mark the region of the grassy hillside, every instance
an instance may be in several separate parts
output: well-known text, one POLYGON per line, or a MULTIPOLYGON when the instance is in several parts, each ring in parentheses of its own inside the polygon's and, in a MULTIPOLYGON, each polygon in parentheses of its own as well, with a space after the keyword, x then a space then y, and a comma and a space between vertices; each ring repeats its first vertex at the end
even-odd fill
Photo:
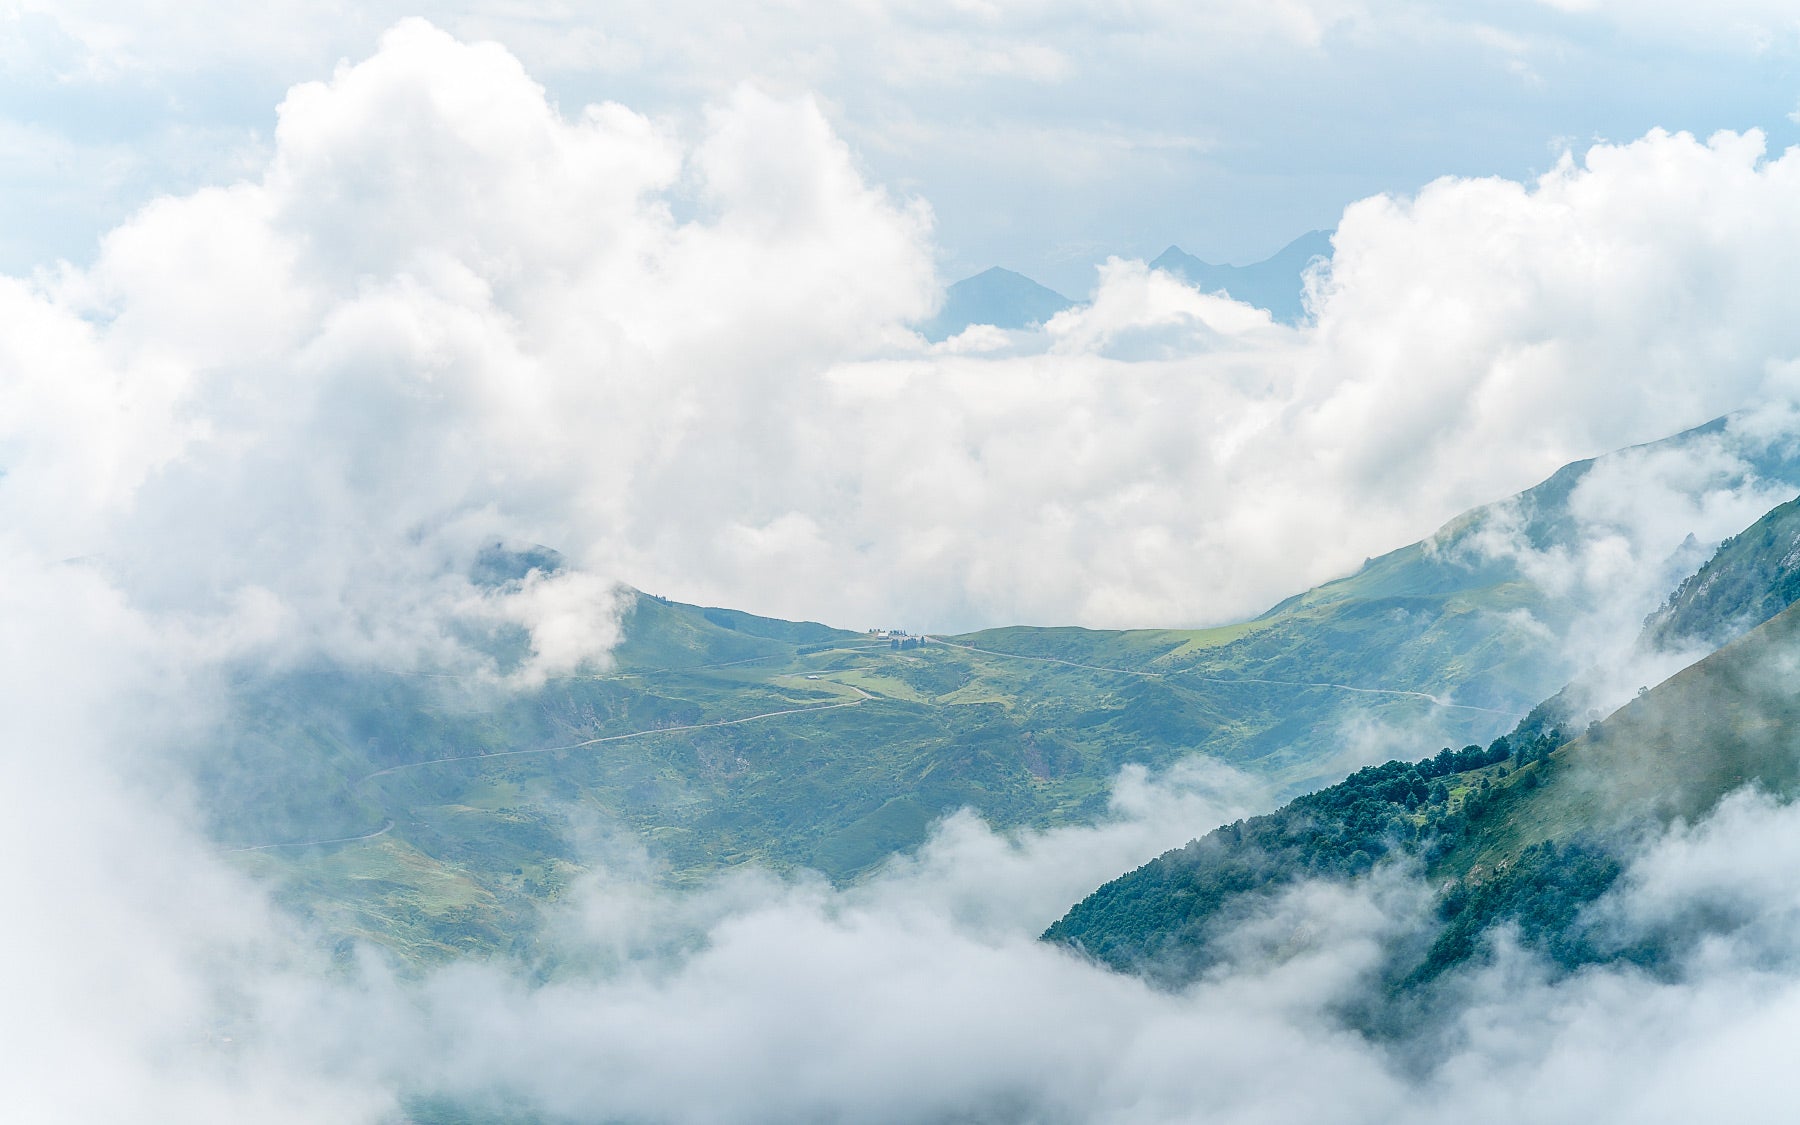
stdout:
POLYGON ((1744 532, 1725 541, 1707 565, 1680 585, 1668 602, 1646 624, 1646 642, 1668 649, 1694 643, 1716 648, 1800 600, 1800 498, 1773 509, 1744 532))
POLYGON ((1541 768, 1498 789, 1481 828, 1444 857, 1443 870, 1455 874, 1498 868, 1531 843, 1568 841, 1583 835, 1610 838, 1631 825, 1705 815, 1725 794, 1751 783, 1782 796, 1795 794, 1800 774, 1800 699, 1791 680, 1791 663, 1800 653, 1800 611, 1792 608, 1638 698, 1551 755, 1541 768))

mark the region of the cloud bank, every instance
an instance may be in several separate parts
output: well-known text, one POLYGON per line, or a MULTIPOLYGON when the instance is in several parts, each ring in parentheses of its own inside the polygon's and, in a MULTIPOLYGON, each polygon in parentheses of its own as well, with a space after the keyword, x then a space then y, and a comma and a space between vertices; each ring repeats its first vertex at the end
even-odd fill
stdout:
MULTIPOLYGON (((1049 900, 966 919, 944 909, 931 870, 1053 880, 1067 851, 1095 829, 1003 842, 972 823, 953 824, 926 847, 932 858, 849 892, 745 876, 680 899, 615 881, 591 887, 560 936, 577 954, 607 951, 598 966, 542 983, 495 965, 458 965, 409 984, 368 965, 356 979, 302 990, 264 986, 233 1030, 260 1065, 210 1073, 220 1105, 244 1104, 254 1093, 229 1084, 275 1077, 308 1090, 313 1113, 329 1090, 349 1121, 451 1104, 568 1120, 763 1122, 784 1120, 1166 1122, 1195 1120, 1474 1121, 1685 1120, 1723 1106, 1744 1121, 1781 1120, 1794 1089, 1780 1048, 1797 1015, 1791 871, 1797 814, 1764 798, 1741 794, 1707 821, 1654 842, 1596 909, 1622 938, 1684 926, 1708 935, 1655 977, 1633 968, 1594 968, 1559 976, 1498 933, 1490 958, 1448 983, 1455 1001, 1420 1033, 1396 1040, 1366 1036, 1345 1016, 1375 991, 1388 945, 1429 916, 1432 891, 1403 870, 1385 869, 1360 885, 1296 885, 1224 939, 1233 956, 1220 970, 1181 993, 1163 993, 1032 940, 1049 900)), ((195 1105, 156 1083, 154 1105, 195 1105)))

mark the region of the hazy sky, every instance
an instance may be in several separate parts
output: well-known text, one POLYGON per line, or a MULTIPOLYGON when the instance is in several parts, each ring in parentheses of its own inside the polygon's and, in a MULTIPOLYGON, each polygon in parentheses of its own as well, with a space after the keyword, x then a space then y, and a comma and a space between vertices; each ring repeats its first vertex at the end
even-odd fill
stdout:
POLYGON ((16 272, 58 257, 91 259, 98 234, 159 191, 182 190, 253 171, 267 155, 277 105, 288 87, 372 52, 381 31, 403 15, 425 15, 457 36, 502 41, 565 109, 615 99, 653 116, 691 117, 699 106, 747 80, 778 96, 814 92, 870 179, 929 200, 937 215, 937 256, 950 279, 1001 263, 1080 296, 1107 254, 1149 258, 1172 242, 1210 260, 1254 261, 1306 230, 1333 226, 1347 202, 1382 191, 1411 192, 1441 174, 1528 177, 1549 168, 1563 149, 1668 130, 1764 129, 1777 150, 1797 137, 1789 115, 1800 101, 1800 23, 1787 3, 1741 0, 1705 5, 1587 0, 1438 3, 1407 0, 1241 0, 1069 3, 1062 0, 867 0, 819 6, 780 0, 520 4, 503 0, 431 5, 320 3, 119 3, 112 0, 12 0, 0 33, 0 268, 16 272))

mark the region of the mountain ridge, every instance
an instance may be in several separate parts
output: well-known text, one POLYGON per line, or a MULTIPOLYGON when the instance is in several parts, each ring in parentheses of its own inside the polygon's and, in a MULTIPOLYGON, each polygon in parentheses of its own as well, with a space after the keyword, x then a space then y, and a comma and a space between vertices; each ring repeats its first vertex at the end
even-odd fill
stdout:
POLYGON ((1075 306, 1076 302, 1022 274, 996 266, 954 283, 947 288, 944 305, 936 315, 920 326, 920 333, 931 342, 940 342, 977 325, 988 325, 1007 330, 1022 330, 1045 323, 1058 313, 1075 306))

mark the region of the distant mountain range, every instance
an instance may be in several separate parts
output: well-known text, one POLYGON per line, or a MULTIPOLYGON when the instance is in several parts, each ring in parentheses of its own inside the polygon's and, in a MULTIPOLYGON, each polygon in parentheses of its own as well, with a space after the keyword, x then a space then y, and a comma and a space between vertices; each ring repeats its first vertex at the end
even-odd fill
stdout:
MULTIPOLYGON (((1208 292, 1224 292, 1233 298, 1268 310, 1278 322, 1294 324, 1304 317, 1304 271, 1315 259, 1331 257, 1331 231, 1311 231, 1297 239, 1266 260, 1243 266, 1208 263, 1172 245, 1150 263, 1151 268, 1166 271, 1208 292)), ((1058 313, 1079 303, 1015 271, 994 267, 948 286, 945 304, 937 315, 919 326, 920 333, 933 342, 943 341, 975 325, 989 325, 1008 330, 1021 330, 1044 324, 1058 313)))
POLYGON ((1305 270, 1315 259, 1331 257, 1331 232, 1319 230, 1302 235, 1267 260, 1243 266, 1207 263, 1172 245, 1150 264, 1152 268, 1169 272, 1208 292, 1223 291, 1234 299, 1269 310, 1278 322, 1296 324, 1305 314, 1303 299, 1305 270))

